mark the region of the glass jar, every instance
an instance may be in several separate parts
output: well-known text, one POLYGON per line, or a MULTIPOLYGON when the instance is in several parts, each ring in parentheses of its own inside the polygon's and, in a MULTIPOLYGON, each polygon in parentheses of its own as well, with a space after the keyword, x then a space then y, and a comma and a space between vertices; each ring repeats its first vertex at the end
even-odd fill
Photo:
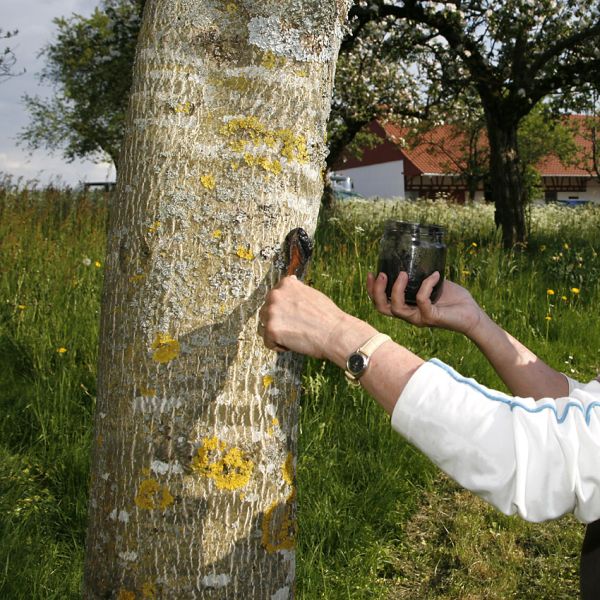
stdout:
POLYGON ((386 295, 390 298, 393 285, 400 272, 404 271, 408 273, 408 282, 405 292, 405 302, 410 305, 416 305, 416 295, 424 279, 437 270, 440 274, 440 279, 433 289, 430 301, 435 302, 441 294, 443 283, 446 258, 446 247, 444 240, 445 229, 441 226, 398 221, 387 221, 384 228, 384 232, 380 242, 378 272, 384 272, 387 276, 386 295))

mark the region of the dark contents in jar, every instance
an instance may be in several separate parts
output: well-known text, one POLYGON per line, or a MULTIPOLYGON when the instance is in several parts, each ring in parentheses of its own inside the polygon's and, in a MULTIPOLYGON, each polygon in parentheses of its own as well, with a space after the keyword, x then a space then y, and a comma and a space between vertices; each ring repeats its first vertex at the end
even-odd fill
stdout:
POLYGON ((410 305, 416 305, 416 295, 424 279, 437 270, 440 274, 440 279, 434 287, 430 298, 432 302, 436 302, 441 293, 443 284, 446 255, 446 247, 443 240, 444 228, 437 225, 427 225, 395 221, 388 221, 385 226, 384 233, 380 243, 380 250, 378 272, 384 272, 387 276, 386 295, 390 298, 393 285, 400 272, 407 271, 409 280, 405 292, 405 302, 410 305))

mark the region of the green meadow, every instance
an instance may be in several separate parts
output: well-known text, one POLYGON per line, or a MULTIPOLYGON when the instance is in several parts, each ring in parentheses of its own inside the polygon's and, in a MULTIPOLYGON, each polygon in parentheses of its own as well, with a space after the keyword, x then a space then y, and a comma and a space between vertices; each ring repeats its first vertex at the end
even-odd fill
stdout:
MULTIPOLYGON (((297 598, 305 599, 569 599, 577 596, 579 551, 584 527, 569 516, 546 524, 532 524, 502 515, 455 485, 417 451, 390 430, 389 419, 363 391, 349 386, 339 370, 318 360, 306 362, 301 412, 298 476, 298 543, 297 598)), ((79 598, 85 531, 91 424, 96 392, 95 376, 108 195, 65 191, 16 189, 10 186, 0 189, 0 517, 0 599, 79 598)), ((440 330, 420 329, 375 313, 364 287, 367 271, 375 269, 383 220, 393 218, 443 224, 448 228, 448 278, 465 285, 493 318, 557 369, 583 381, 593 378, 600 363, 600 257, 600 208, 533 207, 528 211, 529 244, 515 252, 502 251, 490 206, 455 206, 442 201, 405 203, 382 201, 343 203, 320 218, 309 282, 329 295, 346 310, 369 321, 423 357, 437 357, 490 387, 505 388, 475 347, 463 337, 440 330)))

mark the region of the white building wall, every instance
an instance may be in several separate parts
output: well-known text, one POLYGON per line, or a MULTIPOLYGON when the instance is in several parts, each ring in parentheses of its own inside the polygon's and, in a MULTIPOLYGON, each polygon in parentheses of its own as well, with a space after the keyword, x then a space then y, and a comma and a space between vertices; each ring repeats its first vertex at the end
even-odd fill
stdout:
POLYGON ((354 190, 363 196, 368 197, 378 196, 384 198, 400 197, 405 198, 404 177, 404 168, 403 161, 399 160, 377 164, 341 170, 337 170, 335 174, 339 174, 351 177, 354 183, 354 190))

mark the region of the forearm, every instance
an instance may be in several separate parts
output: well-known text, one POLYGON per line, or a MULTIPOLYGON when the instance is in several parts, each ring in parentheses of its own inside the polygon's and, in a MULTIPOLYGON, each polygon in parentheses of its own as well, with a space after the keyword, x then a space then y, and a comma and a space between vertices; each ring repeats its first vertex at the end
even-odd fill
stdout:
POLYGON ((568 395, 569 388, 567 379, 563 374, 550 367, 521 343, 491 320, 482 310, 478 324, 466 334, 478 347, 513 394, 522 397, 531 397, 535 399, 546 397, 558 398, 568 395))
MULTIPOLYGON (((384 409, 387 413, 391 415, 399 397, 411 376, 423 364, 423 360, 402 346, 390 340, 377 349, 372 356, 367 369, 360 380, 362 386, 384 409)), ((325 356, 339 367, 344 370, 348 356, 378 332, 372 326, 358 319, 348 315, 332 334, 324 351, 325 356)))

